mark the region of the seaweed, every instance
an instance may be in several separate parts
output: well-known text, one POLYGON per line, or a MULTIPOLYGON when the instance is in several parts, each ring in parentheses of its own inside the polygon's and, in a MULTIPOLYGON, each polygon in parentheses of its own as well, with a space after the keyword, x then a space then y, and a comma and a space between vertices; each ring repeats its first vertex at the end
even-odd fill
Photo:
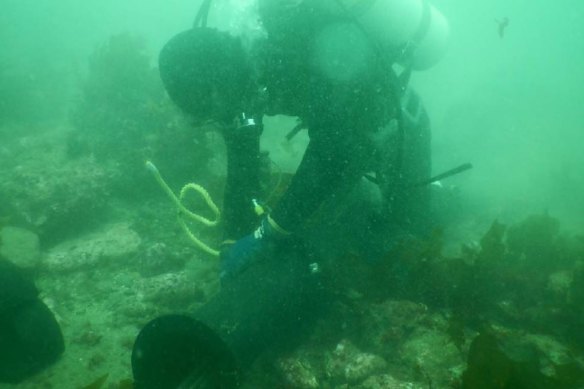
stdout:
MULTIPOLYGON (((0 217, 0 232, 7 224, 8 226, 9 219, 10 221, 9 217, 0 217)), ((2 234, 0 234, 0 249, 2 246, 2 234)), ((1 258, 1 252, 0 254, 0 260, 1 258)))
POLYGON ((455 315, 450 315, 448 322, 448 326, 446 332, 452 341, 459 350, 461 350, 466 342, 465 329, 465 324, 463 320, 459 316, 455 315))
POLYGON ((565 337, 573 342, 579 347, 584 348, 584 333, 581 331, 584 326, 584 264, 578 263, 573 272, 573 278, 568 293, 568 300, 566 305, 564 308, 565 312, 559 319, 564 319, 564 325, 565 337))
MULTIPOLYGON (((464 349, 468 329, 480 331, 494 323, 535 333, 552 335, 563 340, 577 351, 584 348, 584 309, 584 237, 561 234, 558 221, 548 214, 531 216, 509 227, 495 220, 480 240, 480 245, 465 246, 458 257, 445 257, 441 251, 442 237, 438 232, 426 240, 412 239, 403 242, 378 263, 369 264, 361 257, 347 257, 333 268, 334 290, 349 290, 357 292, 358 300, 381 301, 388 299, 413 301, 444 312, 447 318, 447 332, 458 349, 464 349)), ((356 305, 349 300, 349 306, 356 305)))
POLYGON ((166 94, 156 67, 152 66, 145 44, 140 37, 129 34, 120 34, 111 37, 108 41, 97 47, 90 57, 88 73, 72 111, 71 120, 74 130, 70 132, 67 142, 68 157, 76 158, 89 156, 103 166, 107 162, 116 169, 110 173, 110 191, 134 198, 137 193, 141 195, 148 193, 161 194, 153 187, 151 178, 144 168, 144 161, 152 159, 163 172, 171 172, 172 176, 164 175, 171 186, 178 186, 207 169, 207 162, 214 151, 210 150, 211 138, 203 131, 194 131, 188 122, 177 111, 166 94))
POLYGON ((522 357, 512 356, 509 351, 505 350, 494 334, 487 332, 483 332, 473 340, 469 352, 467 368, 463 374, 463 389, 490 389, 494 388, 509 389, 543 389, 552 387, 548 378, 542 375, 532 350, 521 350, 522 357))
POLYGON ((97 47, 89 59, 89 71, 81 92, 80 98, 73 111, 71 119, 77 131, 69 141, 69 154, 74 155, 85 152, 93 153, 99 160, 110 158, 120 152, 128 153, 143 146, 144 136, 165 125, 164 117, 154 115, 156 105, 163 99, 164 91, 155 71, 150 65, 150 59, 146 53, 144 42, 136 36, 128 34, 120 34, 111 37, 106 43, 97 47))
POLYGON ((440 252, 436 236, 424 241, 411 241, 398 252, 393 254, 392 265, 376 269, 374 277, 387 280, 394 288, 394 296, 424 303, 433 308, 449 310, 452 316, 449 331, 457 345, 463 342, 461 325, 479 329, 490 322, 497 321, 510 325, 558 335, 577 341, 579 346, 584 346, 584 337, 578 329, 584 324, 584 313, 581 308, 584 304, 584 266, 577 265, 584 260, 584 238, 561 235, 558 221, 546 214, 529 216, 523 221, 508 227, 496 220, 480 240, 480 246, 463 246, 460 256, 453 258, 444 257, 440 252), (560 286, 566 291, 551 291, 549 284, 551 275, 558 271, 571 274, 573 279, 571 285, 560 286), (561 299, 562 293, 569 296, 561 299))
POLYGON ((469 351, 467 368, 463 374, 463 389, 491 389, 495 388, 508 389, 546 389, 550 388, 559 389, 577 388, 584 383, 584 371, 582 367, 573 362, 553 365, 553 374, 543 374, 539 352, 531 345, 522 343, 520 339, 498 335, 490 329, 486 329, 473 340, 469 351))
MULTIPOLYGON (((422 302, 427 305, 436 308, 445 308, 451 310, 453 315, 452 330, 458 338, 457 343, 461 342, 460 331, 456 330, 462 323, 479 327, 483 321, 483 316, 489 312, 497 295, 496 285, 493 285, 494 266, 502 262, 506 251, 503 241, 505 226, 495 221, 482 239, 480 249, 467 247, 461 257, 449 258, 442 255, 442 236, 438 230, 426 240, 412 240, 404 244, 394 255, 391 273, 392 285, 400 285, 394 291, 396 297, 422 302)), ((377 270, 377 274, 383 273, 377 270)))
POLYGON ((492 224, 490 228, 480 241, 481 249, 478 260, 481 265, 486 263, 491 265, 502 262, 506 251, 506 247, 503 241, 507 227, 496 220, 492 224))
POLYGON ((538 266, 547 271, 555 270, 562 263, 558 263, 556 254, 560 225, 558 220, 550 216, 546 213, 541 215, 531 215, 522 222, 515 225, 509 228, 506 241, 509 252, 515 261, 521 261, 532 266, 538 266))

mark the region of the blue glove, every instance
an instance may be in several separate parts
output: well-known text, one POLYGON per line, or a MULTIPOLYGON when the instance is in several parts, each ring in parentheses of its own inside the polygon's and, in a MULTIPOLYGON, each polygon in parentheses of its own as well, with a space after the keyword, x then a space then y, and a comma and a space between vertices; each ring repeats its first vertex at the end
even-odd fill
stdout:
POLYGON ((269 216, 261 220, 259 227, 252 233, 238 240, 232 244, 225 244, 220 253, 220 275, 221 281, 227 281, 233 278, 242 272, 255 261, 269 257, 274 251, 275 246, 284 239, 290 233, 283 229, 269 216))

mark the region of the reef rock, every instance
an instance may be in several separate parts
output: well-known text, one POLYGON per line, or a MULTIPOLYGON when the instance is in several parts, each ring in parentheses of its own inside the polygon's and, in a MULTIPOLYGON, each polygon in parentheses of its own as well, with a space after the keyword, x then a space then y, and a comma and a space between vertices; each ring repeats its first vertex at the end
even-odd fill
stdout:
POLYGON ((363 352, 347 340, 342 340, 336 347, 326 362, 326 375, 333 378, 336 381, 342 382, 357 383, 374 374, 383 372, 387 365, 385 360, 381 357, 377 355, 363 352))
POLYGON ((427 388, 427 385, 417 384, 419 383, 406 382, 398 380, 390 375, 385 374, 371 376, 367 379, 361 384, 355 387, 355 389, 423 389, 427 388))
POLYGON ((284 384, 288 387, 299 389, 319 389, 319 382, 315 374, 312 366, 309 362, 299 358, 284 358, 277 361, 277 365, 276 365, 281 374, 284 384))
POLYGON ((135 256, 140 245, 141 239, 138 234, 124 223, 110 225, 98 232, 87 235, 77 239, 66 241, 51 249, 43 261, 43 266, 47 271, 60 272, 77 271, 93 267, 97 265, 104 265, 113 261, 120 261, 129 260, 135 256))
POLYGON ((36 266, 38 263, 40 258, 39 239, 36 234, 28 230, 16 227, 5 227, 0 230, 0 255, 17 265, 24 268, 30 268, 36 266))

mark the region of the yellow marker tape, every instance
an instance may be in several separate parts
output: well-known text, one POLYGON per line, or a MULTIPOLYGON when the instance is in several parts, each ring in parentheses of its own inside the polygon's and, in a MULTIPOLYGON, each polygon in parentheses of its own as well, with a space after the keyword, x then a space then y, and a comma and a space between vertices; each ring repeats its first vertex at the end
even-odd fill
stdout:
POLYGON ((200 185, 192 183, 187 184, 182 187, 178 198, 164 180, 156 166, 150 161, 146 161, 145 166, 152 174, 167 195, 175 205, 179 212, 178 223, 189 238, 198 248, 215 257, 219 257, 219 251, 210 247, 194 235, 185 222, 184 217, 209 227, 214 227, 220 222, 220 211, 207 191, 200 185), (194 191, 200 194, 215 216, 214 220, 210 220, 200 215, 194 213, 187 209, 182 203, 188 191, 194 191))

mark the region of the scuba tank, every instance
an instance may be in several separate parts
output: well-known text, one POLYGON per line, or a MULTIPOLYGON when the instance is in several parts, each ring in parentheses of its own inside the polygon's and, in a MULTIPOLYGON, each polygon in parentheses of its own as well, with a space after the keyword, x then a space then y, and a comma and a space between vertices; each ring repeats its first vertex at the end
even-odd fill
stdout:
POLYGON ((315 7, 320 8, 333 16, 350 17, 358 24, 360 28, 377 46, 381 52, 388 53, 396 62, 405 67, 410 67, 414 70, 425 70, 435 65, 443 56, 446 51, 449 39, 449 23, 440 11, 425 0, 323 0, 315 2, 315 7))

